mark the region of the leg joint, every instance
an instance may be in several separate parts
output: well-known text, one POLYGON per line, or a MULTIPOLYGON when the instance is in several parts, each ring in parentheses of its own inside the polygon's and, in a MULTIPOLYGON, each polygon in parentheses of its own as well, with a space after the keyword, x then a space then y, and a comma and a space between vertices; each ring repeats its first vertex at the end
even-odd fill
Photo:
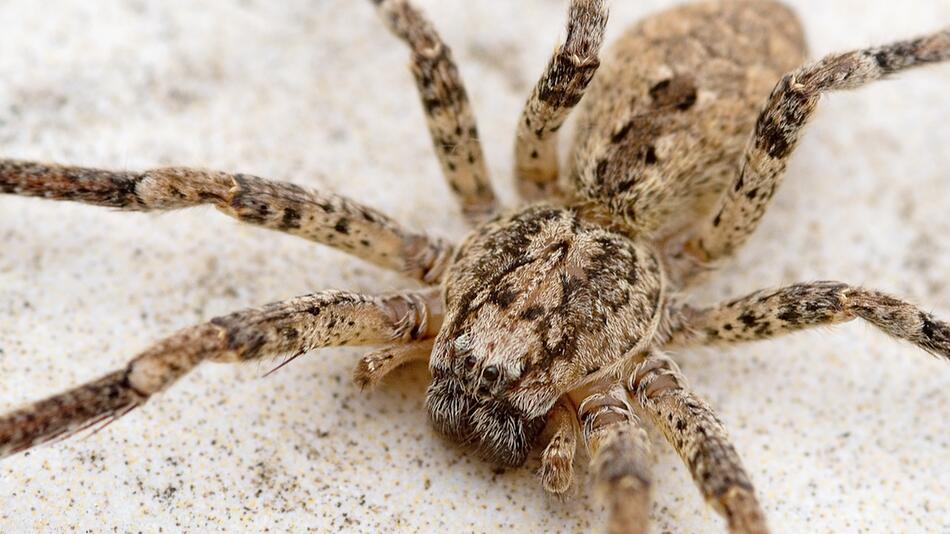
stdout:
POLYGON ((439 326, 438 324, 430 324, 430 316, 436 311, 429 308, 434 304, 433 299, 428 298, 424 295, 415 293, 402 293, 382 298, 383 308, 394 325, 392 341, 413 341, 434 336, 439 326))
POLYGON ((618 385, 605 392, 599 392, 590 395, 582 401, 578 409, 578 417, 581 423, 584 437, 589 450, 596 450, 603 439, 610 433, 613 428, 630 423, 638 423, 639 421, 628 402, 626 392, 622 386, 618 385))
POLYGON ((628 382, 627 388, 633 394, 644 404, 673 392, 686 389, 687 385, 684 377, 675 362, 664 356, 651 356, 636 366, 628 382))

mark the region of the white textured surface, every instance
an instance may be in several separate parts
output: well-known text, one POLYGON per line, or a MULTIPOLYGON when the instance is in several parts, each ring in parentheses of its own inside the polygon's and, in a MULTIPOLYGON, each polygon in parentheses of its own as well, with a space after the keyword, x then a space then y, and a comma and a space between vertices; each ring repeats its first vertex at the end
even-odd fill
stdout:
MULTIPOLYGON (((202 2, 6 0, 0 7, 0 150, 6 156, 126 168, 175 163, 243 171, 346 193, 418 227, 457 239, 465 232, 436 166, 402 47, 384 31, 367 1, 313 0, 202 2)), ((422 405, 426 374, 423 367, 399 370, 381 390, 361 394, 348 380, 359 350, 328 349, 299 360, 264 380, 268 366, 205 365, 152 403, 94 436, 49 446, 0 462, 0 532, 80 530, 107 531, 251 530, 568 531, 598 530, 604 513, 586 490, 583 466, 578 494, 561 502, 543 495, 530 466, 501 474, 439 438, 428 428, 422 405)), ((388 290, 408 282, 331 249, 236 223, 207 208, 162 215, 126 214, 72 204, 2 196, 0 207, 0 411, 63 389, 117 367, 150 342, 180 327, 229 311, 319 289, 388 290)), ((677 356, 696 389, 719 410, 757 486, 777 532, 947 532, 950 528, 950 367, 858 323, 752 345, 687 351, 677 356)), ((950 318, 950 65, 914 72, 854 93, 826 98, 761 229, 738 257, 702 291, 710 301, 798 280, 837 279, 887 290, 950 318)), ((562 31, 566 6, 563 0, 420 0, 452 47, 471 94, 497 186, 510 201, 511 141, 520 106, 562 31)), ((908 8, 889 0, 795 0, 815 55, 929 32, 950 22, 950 5, 944 0, 917 0, 908 8)), ((655 532, 721 531, 721 520, 702 503, 682 464, 657 438, 655 532)), ((666 1, 615 2, 608 36, 666 1)))

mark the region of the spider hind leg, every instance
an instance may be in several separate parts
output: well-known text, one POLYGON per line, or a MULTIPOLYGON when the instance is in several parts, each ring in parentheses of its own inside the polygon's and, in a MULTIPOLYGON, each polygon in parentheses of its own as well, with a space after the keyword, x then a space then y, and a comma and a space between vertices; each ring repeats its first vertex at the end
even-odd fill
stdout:
POLYGON ((754 131, 747 142, 738 173, 710 215, 677 251, 671 253, 672 276, 685 285, 709 263, 731 255, 746 242, 757 227, 783 178, 787 164, 817 106, 822 94, 832 91, 854 89, 910 68, 950 60, 950 30, 944 30, 933 34, 881 46, 833 54, 786 74, 775 86, 756 122, 754 131))

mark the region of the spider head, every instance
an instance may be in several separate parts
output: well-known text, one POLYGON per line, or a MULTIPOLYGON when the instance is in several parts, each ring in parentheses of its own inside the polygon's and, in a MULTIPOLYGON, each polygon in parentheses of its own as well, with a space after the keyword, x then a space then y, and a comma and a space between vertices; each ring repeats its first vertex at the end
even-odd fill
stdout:
POLYGON ((474 446, 481 456, 492 463, 505 466, 518 466, 524 462, 544 424, 549 406, 532 410, 511 396, 513 382, 511 372, 500 365, 484 364, 485 360, 477 358, 466 344, 466 336, 447 342, 449 366, 432 366, 433 381, 427 391, 426 406, 431 421, 439 432, 463 444, 474 446))
POLYGON ((622 365, 625 356, 650 341, 658 325, 662 283, 659 264, 652 250, 625 237, 584 221, 574 210, 550 206, 536 206, 482 225, 460 248, 444 279, 445 316, 431 355, 430 368, 433 378, 426 400, 429 417, 438 431, 460 442, 472 445, 490 461, 509 466, 523 463, 546 422, 546 415, 563 394, 622 365))

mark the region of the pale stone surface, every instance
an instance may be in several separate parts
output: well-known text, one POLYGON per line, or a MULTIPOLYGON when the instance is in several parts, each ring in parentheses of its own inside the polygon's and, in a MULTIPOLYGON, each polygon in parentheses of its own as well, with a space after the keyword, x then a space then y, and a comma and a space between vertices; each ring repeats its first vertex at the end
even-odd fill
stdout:
MULTIPOLYGON (((458 239, 465 232, 431 151, 403 47, 384 31, 367 1, 315 0, 200 2, 7 0, 0 6, 0 149, 3 155, 131 169, 175 163, 249 172, 348 194, 417 227, 458 239)), ((421 401, 427 377, 423 367, 401 370, 379 391, 361 393, 348 379, 360 350, 329 350, 311 354, 263 380, 268 365, 206 365, 149 405, 88 439, 72 439, 0 463, 0 531, 352 530, 357 531, 597 531, 604 514, 588 491, 582 466, 578 494, 561 502, 543 495, 528 467, 500 473, 437 437, 427 425, 421 401)), ((48 395, 116 368, 150 342, 180 327, 229 311, 323 288, 382 291, 410 283, 323 246, 237 224, 208 208, 161 215, 124 214, 87 206, 2 196, 0 207, 0 411, 48 395)), ((675 355, 697 390, 715 406, 731 431, 777 532, 933 532, 950 529, 950 367, 857 322, 847 326, 721 350, 691 350, 675 355)), ((709 301, 801 279, 839 279, 887 290, 950 318, 950 103, 950 65, 918 71, 858 92, 828 97, 792 163, 786 183, 756 237, 701 293, 709 301)), ((420 0, 454 50, 474 103, 496 185, 510 202, 511 142, 520 107, 563 29, 566 2, 559 0, 420 0)), ((950 22, 950 5, 944 0, 795 0, 815 55, 924 33, 950 22)), ((721 532, 722 522, 698 495, 681 463, 657 437, 655 532, 721 532)), ((666 1, 615 2, 608 36, 666 1)))

